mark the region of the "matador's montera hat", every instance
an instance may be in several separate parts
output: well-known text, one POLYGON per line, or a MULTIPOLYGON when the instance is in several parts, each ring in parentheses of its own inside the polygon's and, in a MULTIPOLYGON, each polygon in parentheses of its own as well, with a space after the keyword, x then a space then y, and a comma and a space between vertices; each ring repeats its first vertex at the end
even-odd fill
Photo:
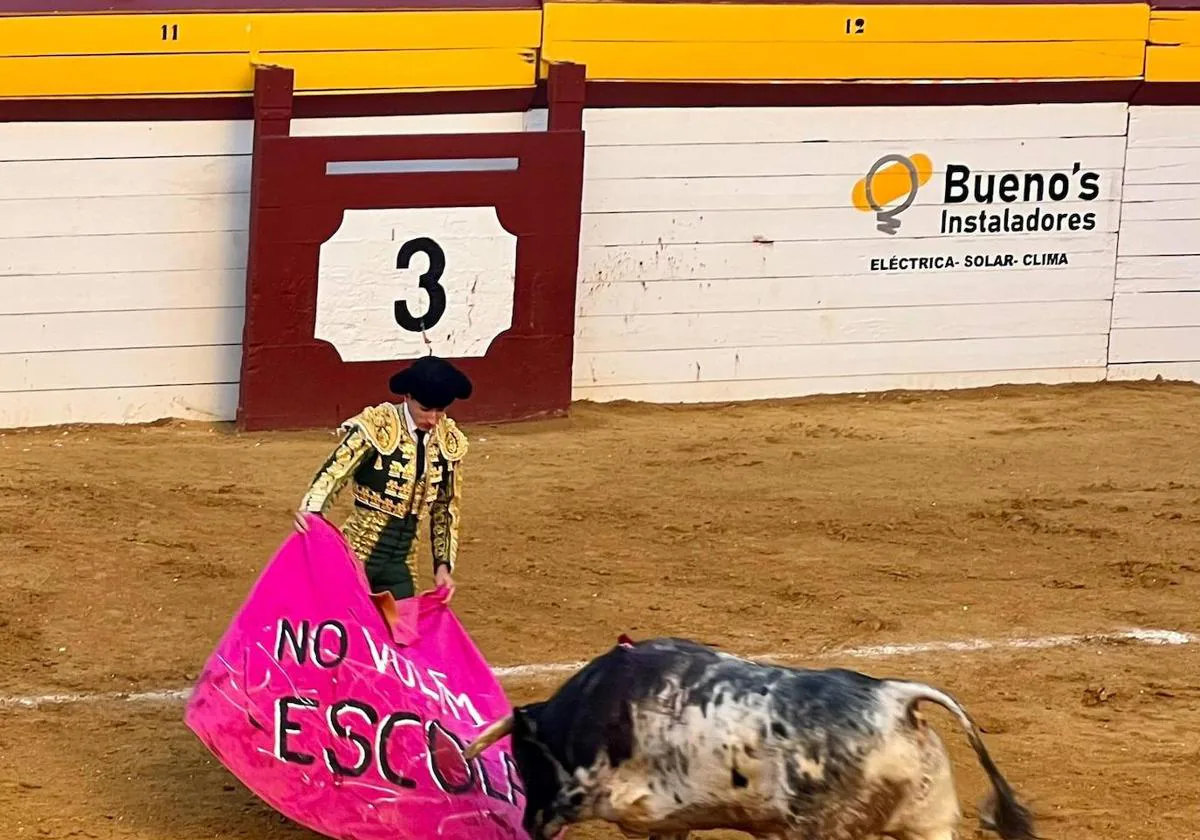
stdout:
POLYGON ((394 394, 410 396, 427 409, 443 410, 457 399, 468 399, 474 390, 470 379, 449 362, 439 357, 430 355, 419 359, 407 368, 392 376, 389 382, 390 389, 394 394))

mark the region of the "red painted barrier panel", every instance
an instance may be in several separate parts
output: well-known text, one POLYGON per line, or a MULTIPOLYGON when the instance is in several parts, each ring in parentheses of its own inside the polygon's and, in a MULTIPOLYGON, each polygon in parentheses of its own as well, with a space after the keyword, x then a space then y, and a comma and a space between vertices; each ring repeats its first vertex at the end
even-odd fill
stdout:
POLYGON ((388 398, 388 376, 426 351, 451 359, 475 381, 475 395, 455 407, 455 418, 468 422, 514 420, 565 413, 570 400, 584 143, 581 121, 584 84, 582 67, 558 66, 550 74, 549 130, 482 134, 292 137, 292 71, 280 68, 256 69, 254 158, 251 192, 250 243, 238 424, 246 430, 335 425, 365 406, 388 398))

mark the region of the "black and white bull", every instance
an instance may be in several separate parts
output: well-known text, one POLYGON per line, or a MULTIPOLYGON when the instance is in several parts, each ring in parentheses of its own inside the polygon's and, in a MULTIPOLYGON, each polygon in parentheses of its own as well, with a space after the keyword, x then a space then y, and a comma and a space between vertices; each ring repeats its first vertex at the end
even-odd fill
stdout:
POLYGON ((547 700, 515 708, 512 715, 490 725, 467 749, 469 760, 509 733, 526 796, 524 827, 537 840, 553 839, 570 824, 596 819, 614 822, 626 835, 683 840, 691 830, 726 829, 789 840, 857 840, 881 836, 907 840, 954 840, 961 815, 949 759, 942 742, 916 709, 925 700, 949 709, 963 727, 994 789, 980 810, 983 825, 1007 840, 1034 839, 1032 819, 991 759, 969 714, 949 695, 920 683, 876 679, 847 669, 805 670, 758 664, 682 639, 657 639, 635 644, 621 644, 590 662, 547 700))

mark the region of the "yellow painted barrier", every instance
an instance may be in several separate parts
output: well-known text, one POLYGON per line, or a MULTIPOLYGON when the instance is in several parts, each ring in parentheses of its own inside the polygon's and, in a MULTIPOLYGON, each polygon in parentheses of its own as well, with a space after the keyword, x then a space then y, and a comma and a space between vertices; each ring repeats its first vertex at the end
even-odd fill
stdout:
POLYGON ((1146 60, 1145 79, 1150 82, 1191 82, 1200 81, 1200 11, 1153 10, 1151 16, 1146 60))
POLYGON ((1152 10, 1150 17, 1148 41, 1153 45, 1200 44, 1200 11, 1152 10))
POLYGON ((275 63, 295 69, 297 93, 373 92, 531 87, 554 61, 584 63, 590 79, 618 81, 726 81, 1095 80, 1200 81, 1200 11, 1151 10, 1147 3, 844 4, 616 2, 609 0, 549 0, 542 9, 61 14, 0 16, 0 98, 48 98, 249 95, 255 63, 275 63))
POLYGON ((1192 46, 1180 45, 1178 46, 1149 46, 1147 50, 1145 79, 1149 82, 1189 82, 1200 81, 1200 45, 1192 46))
POLYGON ((0 17, 0 98, 124 97, 250 94, 253 88, 253 63, 275 63, 295 69, 296 92, 371 92, 532 87, 537 81, 536 59, 541 35, 541 13, 535 9, 447 11, 126 14, 92 14, 0 17))
POLYGON ((1080 4, 847 5, 759 4, 580 2, 553 0, 545 4, 543 44, 551 45, 559 41, 649 43, 827 43, 900 42, 923 43, 1127 41, 1144 42, 1149 22, 1149 6, 1144 3, 1080 4))
POLYGON ((545 5, 542 56, 545 62, 570 61, 586 64, 589 78, 610 80, 681 81, 988 79, 1135 79, 1142 76, 1150 7, 1144 3, 988 5, 815 5, 571 2, 550 2, 545 5))
POLYGON ((248 52, 250 48, 249 31, 241 15, 167 15, 79 14, 81 15, 0 17, 0 56, 43 56, 110 55, 184 52, 248 52))
POLYGON ((0 96, 18 98, 76 98, 114 96, 170 96, 250 94, 253 90, 253 61, 294 68, 296 93, 343 93, 531 87, 536 81, 535 54, 510 48, 485 50, 431 50, 303 53, 260 53, 253 58, 237 54, 204 54, 120 56, 25 57, 0 59, 0 96))
POLYGON ((538 10, 434 11, 128 14, 91 14, 0 17, 0 56, 138 55, 143 54, 396 50, 407 49, 481 49, 515 47, 533 49, 540 45, 542 16, 538 10))
POLYGON ((588 79, 655 81, 891 80, 1052 79, 1135 79, 1141 77, 1144 59, 1144 43, 1129 41, 1030 43, 865 43, 856 45, 819 43, 804 44, 750 43, 734 50, 729 44, 646 44, 579 42, 548 44, 542 52, 546 62, 567 61, 586 64, 588 79))

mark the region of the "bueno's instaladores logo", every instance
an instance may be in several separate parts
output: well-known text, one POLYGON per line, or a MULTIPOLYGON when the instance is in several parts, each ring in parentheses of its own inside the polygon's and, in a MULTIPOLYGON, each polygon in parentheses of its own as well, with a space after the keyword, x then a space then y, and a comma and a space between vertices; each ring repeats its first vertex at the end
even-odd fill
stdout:
MULTIPOLYGON (((967 164, 953 163, 946 165, 939 233, 949 235, 1002 234, 1091 231, 1096 229, 1097 220, 1095 211, 1061 211, 1044 205, 1076 201, 1091 202, 1100 196, 1100 174, 1093 170, 1084 170, 1078 161, 1067 171, 1000 171, 974 172, 967 164), (968 202, 985 206, 961 211, 953 207, 968 202), (997 206, 1021 203, 1024 207, 997 206)), ((877 230, 890 235, 896 234, 902 225, 898 216, 914 203, 919 189, 929 181, 933 172, 932 162, 926 154, 887 154, 875 161, 864 176, 855 183, 852 192, 853 206, 862 212, 876 212, 877 230)))
POLYGON ((944 205, 960 204, 971 200, 978 204, 988 205, 1022 203, 1035 206, 1030 210, 1005 206, 1002 212, 988 207, 966 213, 944 208, 941 215, 941 233, 956 235, 983 233, 1013 233, 1091 231, 1096 228, 1096 212, 1065 212, 1043 208, 1044 202, 1093 201, 1100 195, 1099 172, 1084 169, 1075 161, 1070 171, 1043 172, 1029 171, 1025 172, 973 173, 968 165, 951 164, 946 167, 944 205))
POLYGON ((852 192, 852 201, 855 208, 864 212, 876 212, 877 230, 893 236, 901 226, 898 216, 914 202, 918 191, 932 177, 933 165, 931 159, 926 155, 918 153, 908 156, 888 153, 874 162, 865 176, 855 183, 852 192))

